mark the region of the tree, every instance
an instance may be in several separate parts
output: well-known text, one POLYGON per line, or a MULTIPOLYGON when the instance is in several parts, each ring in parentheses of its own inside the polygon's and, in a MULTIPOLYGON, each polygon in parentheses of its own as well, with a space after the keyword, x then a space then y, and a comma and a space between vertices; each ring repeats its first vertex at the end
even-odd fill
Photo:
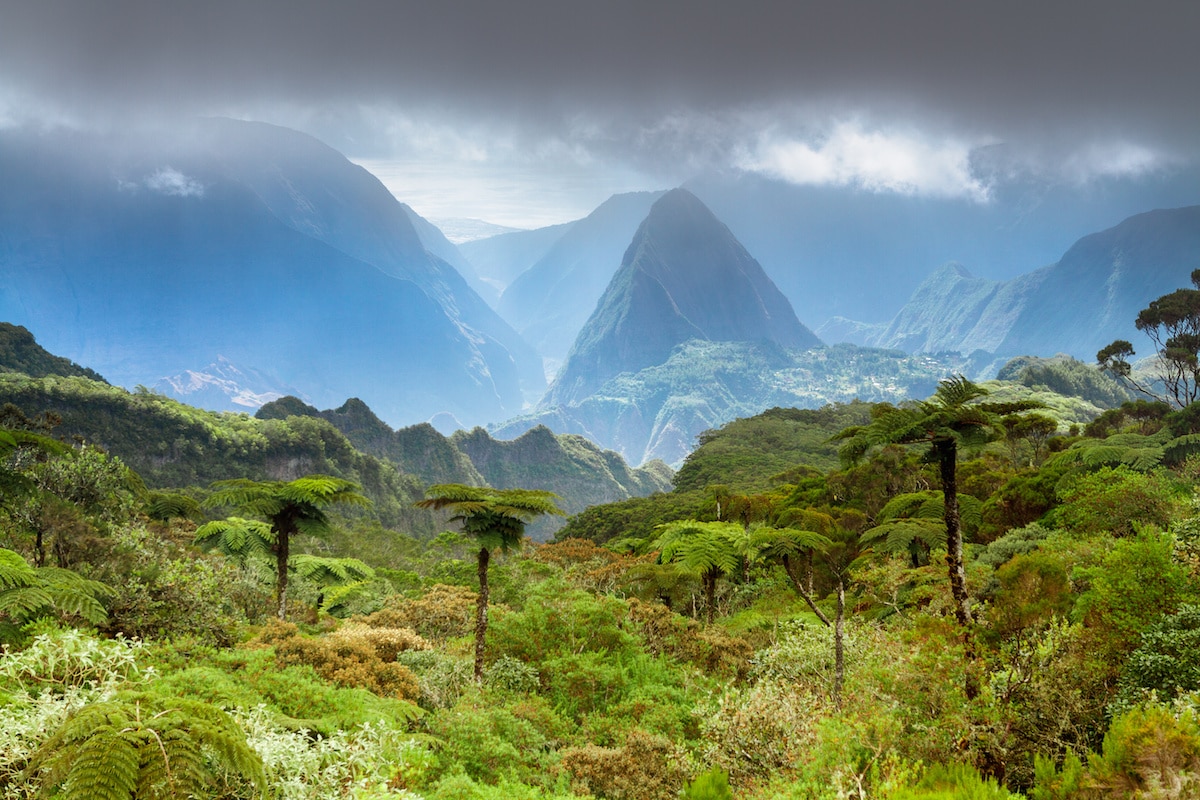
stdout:
POLYGON ((1158 355, 1158 378, 1163 384, 1166 396, 1162 396, 1133 376, 1129 358, 1135 354, 1132 344, 1125 340, 1116 340, 1096 353, 1099 367, 1135 390, 1153 398, 1166 401, 1179 408, 1185 407, 1200 397, 1200 269, 1191 272, 1192 289, 1182 288, 1153 300, 1136 318, 1135 327, 1150 338, 1158 355))
POLYGON ((846 461, 857 461, 873 448, 889 444, 925 444, 930 447, 928 457, 938 466, 943 496, 943 520, 946 530, 947 562, 957 621, 965 628, 973 623, 973 617, 966 585, 957 484, 958 445, 977 446, 1004 436, 1003 417, 1040 407, 1038 403, 1027 401, 1000 403, 977 402, 988 395, 987 390, 960 375, 941 381, 935 394, 928 400, 899 407, 884 405, 878 406, 871 424, 846 428, 835 438, 847 440, 840 453, 846 461))
POLYGON ((687 571, 699 576, 705 597, 706 619, 710 625, 714 618, 716 582, 722 577, 737 573, 744 559, 753 557, 753 542, 742 525, 730 522, 703 522, 692 520, 682 520, 659 526, 660 535, 652 546, 660 551, 660 558, 663 563, 677 563, 687 571))
POLYGON ((845 668, 845 592, 850 579, 850 570, 866 551, 860 534, 836 522, 831 516, 810 511, 808 518, 815 521, 824 516, 821 532, 795 529, 760 528, 756 533, 760 556, 777 559, 782 563, 794 589, 826 627, 832 628, 834 633, 835 669, 833 695, 835 704, 840 705, 845 668), (835 616, 832 621, 814 602, 811 591, 795 572, 796 557, 811 558, 814 554, 832 577, 836 596, 835 616))
POLYGON ((450 521, 459 524, 463 531, 475 537, 480 546, 477 556, 477 572, 480 590, 477 601, 474 674, 477 680, 482 680, 488 609, 488 569, 491 551, 498 548, 503 554, 520 547, 524 536, 526 524, 545 514, 564 514, 555 504, 558 495, 545 490, 497 489, 456 484, 435 484, 426 491, 426 498, 416 503, 417 507, 452 511, 450 521))
POLYGON ((358 486, 352 482, 326 475, 311 475, 288 482, 239 479, 219 481, 212 485, 217 489, 205 501, 204 505, 210 507, 233 507, 244 513, 264 518, 269 525, 269 532, 248 529, 245 520, 234 518, 218 523, 208 523, 197 530, 196 543, 202 546, 216 546, 231 554, 239 539, 249 549, 267 547, 275 558, 277 616, 282 621, 286 616, 288 569, 291 537, 298 533, 320 536, 329 531, 330 525, 325 509, 334 505, 369 505, 369 500, 358 493, 358 486))

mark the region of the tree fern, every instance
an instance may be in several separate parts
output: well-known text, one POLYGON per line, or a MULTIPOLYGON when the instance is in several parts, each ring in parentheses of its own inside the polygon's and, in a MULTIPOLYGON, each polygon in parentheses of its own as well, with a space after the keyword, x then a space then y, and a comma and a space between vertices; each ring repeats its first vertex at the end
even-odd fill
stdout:
POLYGON ((226 713, 206 703, 143 692, 125 692, 110 701, 91 704, 70 717, 32 756, 24 774, 39 786, 41 796, 69 800, 171 800, 214 795, 228 776, 247 783, 258 797, 266 794, 266 780, 260 757, 247 745, 243 732, 226 713))
MULTIPOLYGON (((241 513, 261 517, 269 523, 270 536, 269 549, 276 559, 276 579, 275 598, 279 620, 286 618, 289 548, 291 536, 298 533, 320 536, 327 532, 329 524, 325 509, 334 504, 368 505, 370 501, 359 493, 357 484, 328 475, 311 475, 288 482, 236 479, 214 482, 215 491, 204 501, 208 507, 234 507, 241 513)), ((239 518, 231 518, 228 522, 239 521, 228 529, 203 526, 204 536, 200 543, 214 541, 218 546, 223 542, 239 542, 246 547, 256 547, 269 541, 260 529, 254 530, 239 518)))

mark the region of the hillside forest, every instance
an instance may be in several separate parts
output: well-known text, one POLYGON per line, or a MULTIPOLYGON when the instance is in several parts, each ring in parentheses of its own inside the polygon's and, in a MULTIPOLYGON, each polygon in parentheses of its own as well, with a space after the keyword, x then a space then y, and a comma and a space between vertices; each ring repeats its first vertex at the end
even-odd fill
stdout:
MULTIPOLYGON (((1200 289, 1179 289, 1138 317, 1158 356, 1136 363, 1130 342, 1115 342, 1097 356, 1103 370, 1066 357, 1014 359, 988 383, 949 376, 926 399, 895 404, 854 401, 810 409, 776 408, 708 431, 662 491, 574 508, 548 542, 532 541, 529 527, 565 514, 564 499, 548 487, 551 466, 523 468, 517 487, 488 479, 467 438, 448 450, 435 437, 379 440, 374 454, 325 416, 282 402, 260 417, 197 411, 146 390, 130 393, 67 361, 6 344, 0 387, 0 786, 4 798, 239 798, 407 800, 930 799, 1200 798, 1200 409, 1196 397, 1200 289)), ((582 463, 618 472, 574 446, 573 481, 585 481, 582 463)))

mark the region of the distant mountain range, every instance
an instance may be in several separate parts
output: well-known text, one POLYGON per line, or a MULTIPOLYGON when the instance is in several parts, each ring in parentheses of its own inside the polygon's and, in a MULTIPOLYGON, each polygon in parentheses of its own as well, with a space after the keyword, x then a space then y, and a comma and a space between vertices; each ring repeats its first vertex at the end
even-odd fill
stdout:
POLYGON ((189 136, 164 140, 148 135, 135 141, 62 130, 50 132, 9 129, 0 133, 0 318, 32 329, 52 349, 125 385, 147 384, 225 359, 244 369, 270 371, 318 403, 331 404, 350 394, 361 396, 394 423, 410 422, 448 411, 467 425, 513 415, 546 386, 539 356, 479 296, 453 266, 435 254, 440 234, 414 225, 413 215, 370 174, 311 137, 273 126, 224 120, 197 121, 189 136))
POLYGON ((1149 343, 1133 324, 1139 311, 1155 298, 1190 284, 1190 272, 1200 267, 1200 205, 1138 214, 1107 230, 1083 237, 1055 263, 1004 282, 976 277, 960 264, 946 264, 925 280, 883 333, 870 341, 881 346, 900 348, 911 352, 986 351, 1001 356, 1067 354, 1086 361, 1094 361, 1097 351, 1117 338, 1129 340, 1140 350, 1149 343))
MULTIPOLYGON (((543 426, 535 426, 510 441, 498 441, 482 428, 458 432, 446 438, 427 423, 392 430, 361 401, 353 397, 337 409, 320 411, 293 397, 285 397, 261 407, 256 415, 261 419, 283 419, 296 416, 308 416, 328 420, 360 451, 396 464, 403 472, 416 476, 424 485, 436 483, 461 483, 506 488, 526 488, 553 491, 560 497, 559 506, 570 515, 590 506, 670 490, 673 473, 662 461, 648 463, 639 469, 630 468, 617 453, 604 450, 580 435, 556 435, 543 426)), ((562 517, 549 517, 530 526, 530 535, 539 540, 547 539, 566 522, 562 517)))

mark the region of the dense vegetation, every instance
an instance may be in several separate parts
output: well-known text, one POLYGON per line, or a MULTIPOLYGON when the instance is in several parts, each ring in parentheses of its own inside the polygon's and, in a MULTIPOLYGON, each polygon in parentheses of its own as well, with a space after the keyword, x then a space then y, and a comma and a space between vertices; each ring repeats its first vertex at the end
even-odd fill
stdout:
MULTIPOLYGON (((1189 798, 1200 788, 1200 411, 1128 400, 1082 424, 1086 400, 1061 398, 1048 388, 1080 367, 1053 363, 1033 384, 945 381, 921 404, 853 403, 810 411, 777 408, 706 434, 669 492, 591 509, 573 518, 554 543, 519 547, 525 523, 554 509, 550 495, 457 484, 433 487, 425 502, 458 517, 435 537, 384 529, 376 516, 390 489, 347 470, 366 462, 326 457, 326 478, 263 474, 273 436, 313 437, 338 452, 340 432, 322 417, 253 420, 163 409, 153 394, 102 395, 106 404, 137 404, 180 440, 178 461, 146 459, 146 468, 200 476, 213 452, 247 469, 239 480, 150 491, 140 469, 89 441, 55 441, 56 422, 71 406, 5 408, 0 454, 0 788, 5 798, 247 797, 460 800, 890 798, 1189 798), (377 507, 339 518, 338 501, 363 502, 358 484, 377 507)), ((10 391, 76 397, 86 380, 8 376, 10 391)))

